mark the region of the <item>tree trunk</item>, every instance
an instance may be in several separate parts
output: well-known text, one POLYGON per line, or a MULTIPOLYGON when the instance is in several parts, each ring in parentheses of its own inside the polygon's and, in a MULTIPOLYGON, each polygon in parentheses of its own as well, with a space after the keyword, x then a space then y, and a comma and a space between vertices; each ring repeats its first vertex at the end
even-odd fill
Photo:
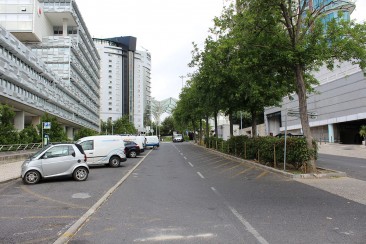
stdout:
POLYGON ((203 127, 202 123, 202 119, 200 119, 199 132, 199 145, 202 145, 202 127, 203 127))
POLYGON ((205 138, 207 138, 208 140, 209 136, 209 118, 210 117, 206 116, 206 134, 205 138))
POLYGON ((214 117, 215 123, 214 121, 215 125, 215 137, 218 138, 218 123, 217 118, 218 114, 216 111, 214 117))
POLYGON ((252 126, 252 135, 253 139, 255 137, 257 137, 257 112, 255 111, 251 111, 251 115, 252 119, 251 120, 252 124, 251 122, 252 126))
POLYGON ((234 131, 233 130, 233 117, 231 113, 229 115, 230 131, 230 137, 231 137, 235 136, 233 134, 234 131))
MULTIPOLYGON (((314 147, 312 142, 313 140, 311 133, 308 116, 306 89, 304 79, 304 75, 303 68, 299 64, 295 67, 297 86, 297 93, 299 101, 299 106, 301 123, 304 136, 305 136, 308 148, 314 150, 314 147)), ((316 172, 316 162, 314 157, 315 155, 311 157, 311 158, 307 163, 307 169, 308 173, 316 172)))

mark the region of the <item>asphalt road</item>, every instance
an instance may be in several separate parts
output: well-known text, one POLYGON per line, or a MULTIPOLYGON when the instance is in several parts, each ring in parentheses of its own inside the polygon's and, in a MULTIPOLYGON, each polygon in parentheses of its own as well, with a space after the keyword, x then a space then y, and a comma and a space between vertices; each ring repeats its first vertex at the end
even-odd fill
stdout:
POLYGON ((168 143, 161 145, 159 150, 152 151, 146 159, 82 227, 69 243, 234 243, 366 243, 366 206, 282 177, 218 155, 188 143, 168 143))
POLYGON ((366 181, 366 161, 365 159, 350 157, 346 157, 338 156, 323 154, 319 154, 317 162, 318 166, 335 170, 345 172, 347 173, 347 176, 361 180, 362 180, 366 181))
POLYGON ((20 179, 4 183, 0 183, 0 243, 8 244, 13 243, 52 243, 82 216, 86 212, 139 161, 143 158, 130 159, 122 163, 122 167, 116 168, 104 167, 92 167, 88 178, 85 182, 76 182, 69 178, 47 180, 35 185, 24 185, 20 179))

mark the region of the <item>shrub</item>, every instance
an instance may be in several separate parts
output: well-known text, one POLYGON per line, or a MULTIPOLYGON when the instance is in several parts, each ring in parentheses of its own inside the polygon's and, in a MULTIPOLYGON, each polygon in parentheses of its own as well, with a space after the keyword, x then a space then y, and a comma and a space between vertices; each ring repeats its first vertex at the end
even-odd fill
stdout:
MULTIPOLYGON (((230 140, 224 141, 223 139, 211 137, 209 138, 205 138, 205 143, 206 147, 214 148, 222 152, 240 157, 240 158, 259 161, 259 163, 273 166, 275 161, 277 163, 283 163, 284 159, 284 146, 285 142, 284 138, 270 137, 260 137, 250 138, 246 136, 237 136, 229 139, 230 140)), ((316 150, 309 150, 307 147, 306 141, 304 137, 288 137, 286 143, 286 163, 291 165, 296 169, 298 169, 311 158, 312 155, 317 155, 316 141, 313 142, 316 150)))

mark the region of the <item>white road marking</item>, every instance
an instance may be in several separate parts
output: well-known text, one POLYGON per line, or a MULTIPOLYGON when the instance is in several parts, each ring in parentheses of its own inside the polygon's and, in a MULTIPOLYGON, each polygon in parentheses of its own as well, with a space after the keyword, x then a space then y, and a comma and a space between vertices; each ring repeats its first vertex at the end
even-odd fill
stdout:
POLYGON ((231 211, 239 220, 246 228, 259 242, 259 243, 264 244, 269 244, 256 230, 253 226, 251 226, 249 222, 234 209, 233 207, 229 206, 228 206, 231 211))
POLYGON ((205 179, 205 177, 199 172, 196 173, 203 179, 205 179))
MULTIPOLYGON (((257 239, 259 243, 264 244, 269 244, 256 230, 253 226, 251 226, 249 222, 241 215, 240 215, 236 209, 232 207, 224 200, 225 204, 240 222, 245 226, 246 230, 250 233, 257 239)), ((214 191, 215 195, 216 194, 220 197, 222 197, 220 193, 213 187, 210 188, 214 191)))
POLYGON ((188 158, 184 157, 185 160, 188 160, 186 159, 188 158))
POLYGON ((194 165, 190 162, 187 163, 192 167, 194 167, 194 165))
POLYGON ((178 235, 162 235, 154 237, 147 238, 141 239, 137 239, 133 241, 136 242, 144 242, 152 241, 156 242, 159 241, 163 241, 182 240, 186 240, 196 238, 211 238, 217 236, 211 233, 206 233, 208 234, 189 235, 188 236, 178 235))

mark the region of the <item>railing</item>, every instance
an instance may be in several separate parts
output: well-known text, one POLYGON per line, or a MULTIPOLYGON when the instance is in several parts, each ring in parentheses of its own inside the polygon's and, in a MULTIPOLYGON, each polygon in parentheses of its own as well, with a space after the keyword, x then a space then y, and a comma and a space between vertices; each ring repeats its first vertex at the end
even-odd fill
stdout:
POLYGON ((4 145, 0 145, 0 152, 9 151, 22 151, 27 150, 38 149, 42 147, 42 143, 31 143, 29 144, 18 144, 4 145))

